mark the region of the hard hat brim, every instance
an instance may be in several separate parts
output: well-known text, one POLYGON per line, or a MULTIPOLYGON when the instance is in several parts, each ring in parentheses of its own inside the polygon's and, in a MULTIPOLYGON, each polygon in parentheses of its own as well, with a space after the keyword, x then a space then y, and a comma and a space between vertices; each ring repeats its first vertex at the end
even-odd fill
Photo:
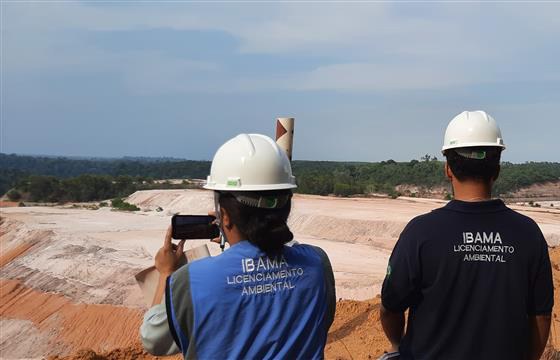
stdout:
POLYGON ((473 142, 471 143, 462 143, 454 145, 443 146, 441 150, 443 154, 446 150, 458 148, 477 147, 496 147, 504 149, 507 147, 503 144, 499 144, 494 142, 473 142))
POLYGON ((205 189, 217 191, 226 191, 230 192, 241 191, 260 191, 281 190, 293 189, 297 188, 297 184, 276 184, 256 185, 252 185, 236 187, 227 186, 222 184, 214 184, 212 185, 204 185, 203 188, 205 189))

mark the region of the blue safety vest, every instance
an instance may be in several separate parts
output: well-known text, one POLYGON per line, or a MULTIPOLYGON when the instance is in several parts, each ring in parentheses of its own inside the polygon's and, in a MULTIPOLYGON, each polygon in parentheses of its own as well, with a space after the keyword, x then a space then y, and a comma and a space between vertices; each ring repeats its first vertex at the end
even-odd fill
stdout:
POLYGON ((322 359, 328 331, 333 320, 336 302, 333 273, 327 256, 320 248, 308 245, 285 246, 281 253, 274 257, 269 257, 256 246, 247 241, 242 241, 218 256, 201 259, 185 265, 168 278, 166 289, 166 305, 171 333, 185 358, 216 359, 322 359))

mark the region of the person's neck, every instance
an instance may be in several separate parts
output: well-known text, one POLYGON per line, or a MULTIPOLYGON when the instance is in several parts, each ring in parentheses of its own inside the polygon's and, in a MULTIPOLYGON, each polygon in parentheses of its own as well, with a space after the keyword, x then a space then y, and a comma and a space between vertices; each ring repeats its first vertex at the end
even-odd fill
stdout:
POLYGON ((454 190, 454 199, 467 202, 486 201, 491 199, 492 184, 483 182, 471 181, 463 181, 465 182, 454 181, 452 185, 454 190))
POLYGON ((225 233, 228 242, 230 246, 230 247, 235 245, 244 240, 244 238, 237 229, 235 226, 232 230, 226 230, 225 233))

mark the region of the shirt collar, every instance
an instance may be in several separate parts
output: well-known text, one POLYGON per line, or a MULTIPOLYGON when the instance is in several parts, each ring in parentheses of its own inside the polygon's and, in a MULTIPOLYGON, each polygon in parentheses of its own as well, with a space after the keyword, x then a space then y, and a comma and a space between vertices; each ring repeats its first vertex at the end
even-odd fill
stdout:
POLYGON ((452 200, 442 209, 461 212, 474 213, 486 213, 503 211, 507 209, 503 201, 499 199, 495 199, 491 200, 479 201, 474 202, 470 202, 458 200, 452 200))

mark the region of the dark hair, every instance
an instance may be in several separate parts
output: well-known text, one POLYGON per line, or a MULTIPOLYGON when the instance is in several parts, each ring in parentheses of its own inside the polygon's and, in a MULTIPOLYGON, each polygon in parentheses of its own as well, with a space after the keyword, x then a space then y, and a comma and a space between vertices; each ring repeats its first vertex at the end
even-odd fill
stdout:
POLYGON ((473 180, 488 182, 495 180, 498 176, 500 168, 500 159, 502 148, 494 147, 471 147, 467 148, 451 149, 445 151, 445 155, 447 159, 448 164, 456 178, 460 181, 473 180), (473 158, 462 156, 458 151, 466 151, 480 155, 481 158, 476 158, 477 156, 473 158))
POLYGON ((267 191, 253 192, 252 195, 258 195, 268 197, 288 197, 287 201, 282 207, 276 208, 262 208, 249 206, 242 203, 237 200, 232 193, 220 193, 219 198, 220 207, 224 208, 228 213, 232 222, 247 239, 250 242, 257 246, 269 256, 279 253, 285 244, 293 239, 293 234, 286 223, 291 209, 291 190, 276 190, 274 191, 267 191))

